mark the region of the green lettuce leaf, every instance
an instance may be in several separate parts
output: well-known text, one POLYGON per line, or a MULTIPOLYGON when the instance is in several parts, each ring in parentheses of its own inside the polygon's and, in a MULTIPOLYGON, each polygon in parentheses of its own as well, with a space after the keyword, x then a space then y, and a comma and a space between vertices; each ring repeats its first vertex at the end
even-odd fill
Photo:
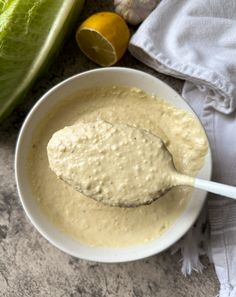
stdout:
POLYGON ((84 2, 83 0, 0 0, 0 121, 4 119, 23 98, 25 93, 32 85, 39 74, 50 61, 64 39, 68 30, 76 20, 84 2))

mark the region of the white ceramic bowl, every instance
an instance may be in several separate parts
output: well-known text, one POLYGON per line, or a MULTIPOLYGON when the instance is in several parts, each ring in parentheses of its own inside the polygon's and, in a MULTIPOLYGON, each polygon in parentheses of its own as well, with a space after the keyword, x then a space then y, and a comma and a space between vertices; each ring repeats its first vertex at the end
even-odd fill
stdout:
MULTIPOLYGON (((71 255, 84 259, 102 262, 122 262, 140 259, 155 254, 159 253, 169 247, 184 235, 192 225, 196 219, 204 203, 207 194, 203 191, 195 190, 193 196, 184 212, 170 229, 159 238, 144 245, 122 248, 105 248, 91 247, 72 239, 59 231, 55 226, 51 224, 38 205, 31 191, 27 171, 27 158, 31 142, 32 135, 35 128, 49 110, 54 106, 72 94, 84 88, 99 86, 118 85, 123 85, 140 88, 149 93, 155 94, 165 99, 177 107, 188 111, 194 114, 192 110, 186 102, 170 87, 158 79, 146 73, 132 69, 115 67, 111 68, 98 69, 82 73, 74 76, 60 83, 45 94, 34 106, 27 117, 21 129, 17 143, 15 158, 15 172, 17 185, 19 194, 24 210, 34 226, 47 240, 60 249, 71 255)), ((205 158, 205 163, 198 176, 208 180, 211 176, 211 155, 210 150, 205 158)))

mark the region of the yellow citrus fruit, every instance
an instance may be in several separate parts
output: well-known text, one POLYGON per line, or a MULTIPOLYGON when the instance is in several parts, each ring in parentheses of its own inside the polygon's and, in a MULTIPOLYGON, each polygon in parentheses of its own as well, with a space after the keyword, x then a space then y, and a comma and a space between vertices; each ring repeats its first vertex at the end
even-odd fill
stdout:
POLYGON ((98 64, 102 66, 110 66, 116 63, 122 56, 127 49, 130 36, 129 30, 127 25, 123 18, 117 14, 112 12, 101 12, 95 14, 91 16, 82 23, 78 29, 76 33, 76 40, 82 52, 86 55, 93 61, 98 64))

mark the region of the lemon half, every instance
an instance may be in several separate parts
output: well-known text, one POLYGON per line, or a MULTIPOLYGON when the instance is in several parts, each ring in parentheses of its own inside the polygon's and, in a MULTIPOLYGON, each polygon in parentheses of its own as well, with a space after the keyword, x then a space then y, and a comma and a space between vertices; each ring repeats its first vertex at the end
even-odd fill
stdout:
POLYGON ((101 66, 110 66, 116 63, 123 55, 127 49, 130 36, 130 33, 127 25, 123 18, 117 14, 112 12, 101 12, 93 15, 84 21, 78 29, 76 33, 76 40, 82 52, 89 58, 93 61, 101 66))

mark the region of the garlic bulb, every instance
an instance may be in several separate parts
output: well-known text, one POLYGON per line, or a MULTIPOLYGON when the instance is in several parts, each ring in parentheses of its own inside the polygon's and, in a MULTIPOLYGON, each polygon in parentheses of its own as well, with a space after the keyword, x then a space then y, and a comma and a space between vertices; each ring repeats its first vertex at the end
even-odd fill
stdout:
POLYGON ((136 25, 140 23, 147 17, 157 4, 158 0, 114 0, 115 11, 119 14, 129 23, 133 25, 136 25))

